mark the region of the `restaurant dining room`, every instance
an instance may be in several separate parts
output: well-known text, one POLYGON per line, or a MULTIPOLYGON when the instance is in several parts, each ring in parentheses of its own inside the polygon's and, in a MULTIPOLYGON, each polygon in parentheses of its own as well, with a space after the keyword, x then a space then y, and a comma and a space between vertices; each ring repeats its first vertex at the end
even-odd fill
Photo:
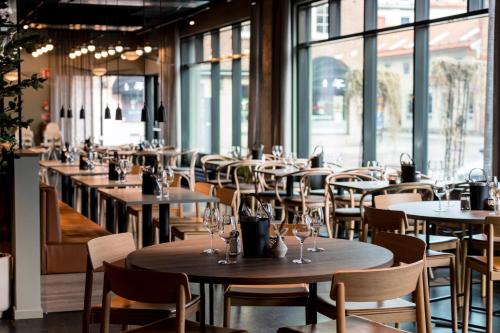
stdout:
POLYGON ((495 0, 0 0, 0 333, 149 333, 417 333, 500 332, 500 96, 500 39, 500 11, 495 0))

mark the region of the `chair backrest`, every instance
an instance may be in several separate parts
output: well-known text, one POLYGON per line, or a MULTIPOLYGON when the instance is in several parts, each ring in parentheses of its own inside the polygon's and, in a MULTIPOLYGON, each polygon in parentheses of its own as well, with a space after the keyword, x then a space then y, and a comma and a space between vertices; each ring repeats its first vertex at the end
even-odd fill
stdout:
MULTIPOLYGON (((214 192, 214 187, 212 184, 208 183, 200 182, 196 182, 194 190, 195 192, 210 196, 213 196, 214 192)), ((199 217, 200 215, 200 203, 196 201, 195 206, 195 215, 199 217)), ((211 204, 207 202, 206 206, 211 206, 211 204)))
POLYGON ((61 132, 57 123, 53 122, 51 122, 47 124, 47 125, 44 132, 44 141, 47 142, 51 140, 59 141, 61 138, 61 132))
POLYGON ((257 181, 254 170, 259 165, 263 163, 261 160, 247 160, 239 162, 232 165, 233 180, 236 186, 236 190, 239 192, 241 188, 241 184, 245 183, 257 185, 257 181), (241 169, 245 176, 243 177, 239 177, 238 174, 241 169))
POLYGON ((238 206, 239 205, 238 200, 238 193, 235 189, 227 188, 221 188, 217 187, 215 191, 215 195, 219 200, 219 210, 221 204, 225 206, 226 210, 228 207, 232 210, 232 214, 235 215, 237 214, 238 206))
MULTIPOLYGON (((330 297, 336 301, 336 319, 337 333, 347 333, 346 326, 345 302, 376 302, 398 298, 411 294, 413 295, 417 305, 417 317, 421 318, 424 314, 424 306, 423 293, 422 274, 424 267, 424 261, 422 260, 411 264, 396 266, 389 268, 366 270, 338 271, 333 275, 330 294, 330 297)), ((425 331, 422 327, 418 327, 419 332, 425 331)))
MULTIPOLYGON (((262 190, 274 190, 278 184, 275 183, 276 180, 274 176, 268 175, 264 173, 257 172, 257 177, 260 186, 262 190)), ((260 164, 255 167, 255 171, 266 170, 286 169, 286 164, 281 161, 273 160, 275 161, 267 161, 260 164)))
POLYGON ((171 303, 176 303, 176 332, 181 333, 185 332, 185 303, 191 299, 191 294, 187 275, 183 273, 167 273, 154 271, 140 270, 132 270, 117 266, 104 261, 104 275, 103 298, 103 315, 101 323, 101 332, 105 333, 109 332, 109 326, 111 295, 113 293, 126 299, 139 302, 160 304, 171 303))
POLYGON ((487 216, 485 222, 485 233, 487 236, 487 243, 488 241, 487 250, 487 263, 489 272, 492 273, 494 270, 495 248, 495 238, 500 237, 500 216, 487 216))
POLYGON ((87 246, 89 258, 89 262, 93 271, 101 268, 104 261, 111 262, 125 259, 128 254, 136 250, 136 247, 132 233, 121 233, 95 238, 87 242, 87 246))
POLYGON ((231 160, 231 159, 222 155, 205 155, 200 158, 200 162, 202 166, 203 174, 204 172, 205 181, 207 181, 207 182, 211 180, 208 170, 207 166, 207 162, 212 161, 227 161, 231 160))
POLYGON ((380 209, 369 207, 365 207, 364 212, 364 221, 368 226, 372 228, 372 235, 379 231, 398 232, 404 234, 408 227, 408 223, 406 215, 403 211, 396 211, 390 210, 380 209))
POLYGON ((394 264, 400 264, 402 263, 409 264, 425 259, 426 244, 424 241, 416 237, 388 232, 377 232, 374 238, 373 244, 383 247, 391 251, 394 256, 394 264))
MULTIPOLYGON (((336 203, 335 186, 333 183, 343 181, 341 182, 360 181, 371 181, 376 180, 375 178, 361 174, 350 173, 346 172, 339 173, 334 173, 327 177, 325 182, 332 202, 333 211, 336 207, 336 203)), ((354 207, 355 200, 354 199, 354 190, 347 190, 345 191, 348 195, 351 203, 351 207, 354 207)))
POLYGON ((388 194, 378 195, 373 198, 374 204, 375 207, 381 209, 388 209, 392 205, 400 203, 411 202, 415 202, 422 201, 422 196, 418 193, 395 193, 393 194, 388 194))

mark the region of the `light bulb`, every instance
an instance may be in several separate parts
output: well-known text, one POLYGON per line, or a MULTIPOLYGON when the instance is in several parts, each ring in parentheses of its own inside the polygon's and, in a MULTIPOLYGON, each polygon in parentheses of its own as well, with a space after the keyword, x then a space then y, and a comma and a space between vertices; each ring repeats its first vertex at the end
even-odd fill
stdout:
POLYGON ((82 54, 80 50, 77 50, 74 52, 76 56, 81 56, 81 54, 82 54))
POLYGON ((35 51, 39 57, 41 55, 44 53, 39 49, 38 49, 35 51))
POLYGON ((29 29, 29 25, 25 24, 24 26, 23 24, 23 29, 25 30, 29 29))
POLYGON ((75 59, 76 57, 75 53, 71 52, 69 55, 70 60, 71 59, 75 59))
POLYGON ((146 53, 150 53, 152 51, 152 47, 148 45, 149 46, 145 46, 144 48, 144 52, 146 53))
POLYGON ((88 51, 93 52, 95 51, 96 47, 92 44, 91 44, 87 47, 88 49, 88 51))
POLYGON ((38 57, 38 53, 35 51, 34 51, 31 53, 34 58, 37 58, 38 57))
POLYGON ((44 47, 41 47, 40 51, 41 49, 41 53, 45 53, 49 51, 48 50, 46 46, 42 46, 44 47))
POLYGON ((98 52, 94 54, 94 55, 96 59, 100 59, 101 58, 101 54, 98 52))
POLYGON ((110 56, 112 56, 116 53, 115 49, 111 48, 107 51, 110 56))
POLYGON ((105 50, 104 50, 100 52, 101 56, 104 58, 106 58, 108 56, 108 52, 105 50))
POLYGON ((196 21, 193 20, 189 21, 189 25, 192 26, 196 25, 195 24, 195 22, 196 21))
POLYGON ((120 53, 123 52, 123 46, 119 45, 115 46, 115 48, 116 52, 120 53))
POLYGON ((125 55, 123 54, 121 54, 120 57, 122 60, 126 60, 127 59, 125 55))
POLYGON ((54 45, 50 43, 49 42, 46 46, 46 47, 48 51, 52 51, 54 49, 54 45))
POLYGON ((138 49, 134 52, 136 52, 136 54, 140 56, 144 54, 142 53, 144 53, 142 49, 138 49))
POLYGON ((81 51, 82 54, 87 54, 88 53, 88 49, 86 47, 82 47, 80 51, 81 51))

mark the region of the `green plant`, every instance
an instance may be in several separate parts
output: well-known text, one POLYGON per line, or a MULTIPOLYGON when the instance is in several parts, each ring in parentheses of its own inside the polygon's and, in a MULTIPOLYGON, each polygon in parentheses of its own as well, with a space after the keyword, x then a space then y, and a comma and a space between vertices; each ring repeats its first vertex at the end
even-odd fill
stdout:
MULTIPOLYGON (((13 151, 16 142, 15 137, 15 132, 20 127, 27 128, 32 121, 31 119, 26 120, 22 119, 19 115, 22 108, 22 99, 23 91, 30 88, 37 89, 41 88, 42 84, 45 79, 39 77, 35 74, 26 79, 10 81, 5 78, 6 73, 17 72, 20 67, 22 60, 19 53, 23 49, 29 52, 33 51, 36 45, 42 41, 41 36, 26 32, 21 32, 10 19, 10 12, 7 0, 0 0, 0 101, 2 104, 0 107, 0 143, 2 146, 2 150, 13 151)), ((0 171, 2 167, 4 153, 0 160, 0 171)))

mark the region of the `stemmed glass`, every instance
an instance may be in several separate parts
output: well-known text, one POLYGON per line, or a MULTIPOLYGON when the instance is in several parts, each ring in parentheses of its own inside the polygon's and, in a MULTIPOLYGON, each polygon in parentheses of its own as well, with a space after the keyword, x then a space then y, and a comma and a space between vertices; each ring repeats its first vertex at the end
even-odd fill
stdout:
POLYGON ((435 183, 434 188, 433 186, 434 193, 438 199, 439 200, 439 204, 438 209, 434 210, 437 212, 443 212, 447 210, 442 207, 442 198, 446 193, 446 185, 443 181, 439 180, 438 179, 435 183))
POLYGON ((447 207, 451 207, 451 205, 450 198, 455 186, 454 178, 452 177, 447 177, 446 179, 445 188, 447 203, 447 207))
POLYGON ((119 181, 120 183, 124 183, 128 169, 128 161, 122 159, 121 161, 120 159, 116 165, 115 170, 118 174, 119 181))
POLYGON ((241 156, 241 147, 239 146, 232 146, 232 150, 231 153, 233 157, 234 158, 239 159, 241 156))
POLYGON ((215 254, 219 253, 219 250, 213 248, 213 234, 218 231, 219 227, 219 221, 220 217, 219 212, 217 208, 212 208, 207 206, 204 212, 203 219, 203 225, 208 231, 210 235, 210 248, 203 251, 204 254, 215 254))
POLYGON ((310 214, 311 222, 311 226, 313 238, 313 246, 314 247, 306 249, 310 252, 320 252, 324 251, 324 248, 317 247, 317 238, 321 228, 324 226, 324 222, 325 222, 324 218, 323 209, 321 208, 311 209, 309 216, 310 214))
POLYGON ((170 187, 174 180, 174 172, 170 166, 167 167, 167 168, 163 170, 162 175, 162 183, 164 187, 165 189, 166 187, 166 193, 164 193, 164 197, 167 198, 169 197, 169 191, 170 187))
POLYGON ((280 159, 283 153, 283 146, 281 145, 274 145, 272 148, 272 153, 276 160, 280 159))
POLYGON ((285 158, 285 163, 287 166, 294 167, 295 165, 295 159, 296 161, 295 153, 291 152, 290 153, 289 152, 285 158))
POLYGON ((231 264, 235 264, 237 260, 230 259, 229 254, 229 246, 230 240, 233 236, 233 232, 236 228, 235 224, 234 217, 229 215, 225 215, 220 218, 218 233, 219 237, 225 242, 225 259, 218 261, 218 264, 228 265, 231 264))
POLYGON ((151 142, 152 149, 153 148, 157 148, 158 146, 158 141, 157 139, 153 139, 151 142))
POLYGON ((491 200, 492 206, 493 204, 494 212, 491 214, 497 215, 498 211, 498 198, 500 193, 499 192, 498 180, 496 176, 492 177, 490 177, 488 181, 489 185, 490 197, 488 200, 489 203, 491 200))
POLYGON ((304 213, 297 213, 294 215, 292 229, 293 234, 297 239, 300 243, 300 259, 294 259, 292 263, 301 264, 306 264, 312 261, 303 257, 303 246, 304 242, 311 234, 311 218, 308 214, 304 213))
POLYGON ((271 203, 263 203, 259 205, 257 209, 256 216, 260 218, 269 218, 271 222, 273 219, 273 207, 271 203))

